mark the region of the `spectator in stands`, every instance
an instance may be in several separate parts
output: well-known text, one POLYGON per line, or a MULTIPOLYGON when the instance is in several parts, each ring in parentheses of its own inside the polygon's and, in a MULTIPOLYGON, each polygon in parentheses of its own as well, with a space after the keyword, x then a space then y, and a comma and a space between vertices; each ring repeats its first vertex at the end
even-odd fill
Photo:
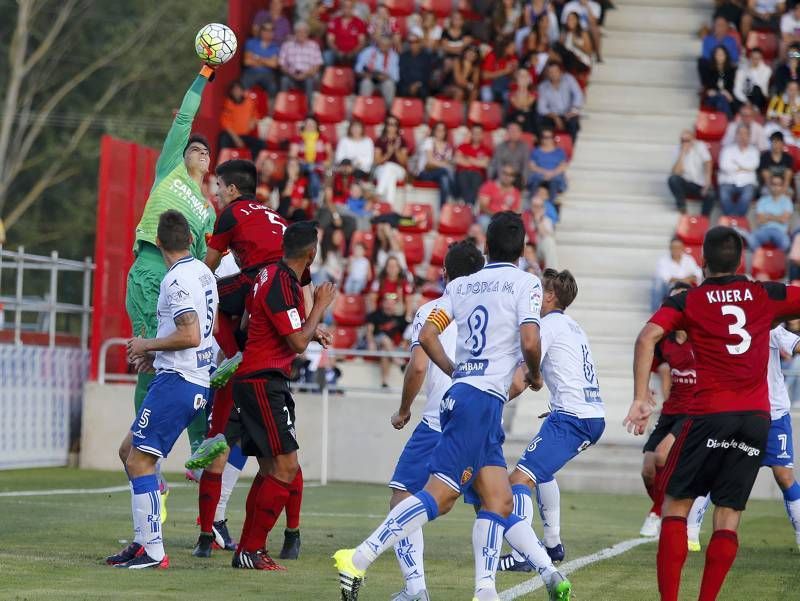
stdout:
MULTIPOLYGON (((349 193, 349 183, 343 192, 335 194, 333 189, 334 183, 329 179, 325 184, 323 194, 324 204, 318 209, 315 218, 322 228, 332 227, 330 226, 342 228, 346 240, 350 240, 352 235, 357 230, 357 222, 356 218, 349 214, 346 207, 346 203, 349 193)), ((343 169, 340 165, 334 173, 334 179, 340 175, 339 171, 343 169)), ((356 181, 351 172, 351 178, 350 183, 356 181)))
POLYGON ((724 46, 719 46, 713 51, 711 64, 704 70, 701 82, 703 86, 703 105, 726 114, 729 120, 734 118, 733 106, 734 98, 733 93, 736 71, 724 46))
POLYGON ((692 286, 698 285, 703 279, 702 271, 693 257, 687 253, 683 241, 677 237, 673 237, 670 242, 669 252, 662 256, 658 261, 651 291, 651 310, 657 310, 673 285, 679 281, 692 286))
POLYGON ((517 122, 512 121, 506 127, 506 138, 495 147, 486 175, 491 179, 497 178, 501 168, 510 165, 518 176, 514 184, 519 188, 523 182, 528 182, 528 160, 531 154, 531 149, 522 137, 522 129, 517 122))
POLYGON ((769 178, 769 193, 761 197, 756 204, 755 215, 757 227, 750 235, 749 244, 752 250, 765 245, 772 245, 785 252, 789 250, 791 241, 789 235, 789 225, 793 212, 793 206, 784 186, 783 176, 775 174, 769 178))
POLYGON ((289 39, 282 45, 279 57, 280 66, 283 73, 281 85, 282 89, 298 88, 304 91, 308 103, 307 107, 308 111, 312 105, 312 99, 318 77, 319 70, 323 63, 322 56, 318 44, 308 37, 309 29, 307 24, 303 22, 296 22, 294 29, 294 37, 289 39))
POLYGON ((401 271, 407 268, 402 248, 402 243, 397 229, 388 220, 378 221, 375 225, 375 242, 373 250, 373 264, 378 272, 383 271, 390 257, 398 261, 401 271))
POLYGON ((752 48, 748 62, 744 61, 737 69, 734 84, 734 96, 738 105, 750 103, 763 113, 767 107, 769 86, 769 82, 772 75, 772 69, 764 62, 762 51, 758 48, 752 48))
POLYGON ((785 94, 773 96, 770 101, 767 112, 767 116, 770 121, 770 129, 779 129, 785 132, 787 136, 799 132, 795 132, 795 118, 800 112, 800 83, 793 81, 787 83, 785 94))
MULTIPOLYGON (((388 352, 398 350, 404 332, 409 323, 402 314, 396 314, 397 298, 393 295, 386 295, 380 304, 379 309, 367 314, 366 345, 368 350, 375 351, 379 350, 388 352)), ((383 356, 380 360, 381 368, 382 388, 388 388, 388 381, 393 359, 383 356)))
POLYGON ((484 228, 480 224, 476 222, 469 227, 467 234, 465 238, 473 243, 481 252, 485 252, 485 248, 486 240, 484 228))
POLYGON ((359 242, 353 245, 350 256, 347 260, 347 273, 344 285, 344 290, 345 294, 362 294, 371 278, 372 271, 370 262, 366 255, 366 249, 363 243, 359 242))
POLYGON ((786 61, 778 65, 774 72, 773 80, 772 84, 776 94, 782 94, 786 89, 786 87, 790 81, 800 82, 800 43, 794 43, 788 48, 786 61))
POLYGON ((374 159, 374 145, 372 140, 364 134, 364 125, 359 121, 355 120, 350 122, 347 131, 347 135, 341 138, 337 145, 335 156, 335 162, 338 164, 347 159, 351 162, 356 178, 363 179, 367 177, 371 171, 374 159))
POLYGON ((292 35, 292 26, 290 21, 283 13, 283 6, 281 0, 271 0, 269 10, 259 10, 253 20, 261 26, 266 23, 272 24, 274 33, 274 41, 280 46, 292 35))
POLYGON ((481 79, 480 56, 477 48, 473 46, 467 46, 458 60, 454 63, 452 72, 445 75, 445 91, 447 95, 455 100, 469 103, 477 99, 481 79))
POLYGON ((359 94, 363 96, 371 96, 377 88, 389 107, 395 96, 397 83, 400 77, 399 66, 399 56, 392 46, 392 40, 387 37, 383 37, 378 40, 376 45, 370 45, 360 52, 356 61, 355 72, 360 81, 359 86, 359 94))
MULTIPOLYGON (((547 45, 558 41, 560 34, 558 19, 554 10, 552 0, 533 0, 525 6, 523 13, 523 19, 525 26, 517 30, 517 36, 522 36, 527 37, 530 32, 542 33, 545 35, 536 35, 547 45)), ((520 38, 517 38, 518 46, 520 38)))
POLYGON ((582 29, 587 30, 590 34, 595 55, 598 62, 602 62, 601 51, 601 32, 599 20, 602 14, 602 9, 600 4, 593 0, 571 0, 565 4, 561 12, 561 18, 562 26, 566 24, 569 15, 574 13, 578 15, 580 23, 582 29))
POLYGON ((288 159, 286 165, 284 180, 279 184, 279 200, 278 213, 288 219, 295 209, 301 209, 307 214, 307 218, 311 217, 314 211, 311 203, 310 190, 307 177, 303 175, 298 159, 288 159))
POLYGON ((337 287, 343 282, 345 260, 344 257, 344 251, 346 242, 343 230, 335 226, 325 228, 320 245, 321 264, 318 270, 317 275, 318 283, 329 282, 334 283, 337 287))
POLYGON ((534 240, 528 240, 525 244, 523 251, 523 255, 519 262, 519 268, 525 271, 541 277, 541 266, 537 255, 538 251, 536 244, 534 240))
POLYGON ((393 206, 396 212, 400 213, 400 207, 397 206, 396 199, 397 184, 406 179, 406 169, 408 162, 408 150, 405 142, 400 133, 400 126, 399 121, 396 117, 389 115, 385 121, 382 133, 375 143, 374 173, 377 184, 377 193, 384 200, 393 206))
POLYGON ((518 174, 511 165, 505 165, 501 167, 498 180, 487 180, 480 188, 478 194, 478 221, 484 229, 488 227, 491 218, 495 213, 505 211, 521 212, 521 197, 520 190, 514 185, 518 174))
POLYGON ((800 3, 795 3, 793 7, 782 16, 780 21, 781 41, 781 56, 786 56, 788 50, 791 45, 800 42, 800 3))
POLYGON ((433 53, 438 53, 443 33, 443 28, 438 23, 436 15, 431 11, 423 11, 420 25, 422 42, 423 46, 429 51, 433 53))
POLYGON ((321 178, 330 167, 333 156, 333 152, 330 143, 321 137, 317 120, 312 116, 308 116, 303 122, 299 136, 290 143, 289 150, 289 158, 298 158, 302 172, 309 178, 310 193, 312 198, 316 200, 321 190, 321 178))
POLYGON ((524 69, 519 69, 515 75, 515 82, 516 86, 511 93, 509 97, 507 119, 509 123, 515 123, 525 131, 531 133, 535 133, 537 129, 536 96, 533 90, 533 85, 531 76, 529 71, 524 69))
POLYGON ((779 130, 770 135, 770 149, 762 153, 758 169, 759 173, 759 183, 763 186, 767 186, 772 176, 780 176, 783 180, 783 185, 784 189, 788 189, 792 182, 793 168, 793 160, 791 155, 786 151, 784 141, 784 136, 779 130))
POLYGON ((543 182, 548 185, 550 203, 557 204, 557 197, 567 189, 566 174, 568 163, 566 154, 562 148, 556 145, 554 131, 549 128, 543 128, 541 133, 539 146, 535 147, 531 152, 528 166, 529 174, 527 184, 528 189, 532 194, 543 182))
POLYGON ((435 68, 435 58, 431 51, 424 47, 421 33, 417 28, 409 31, 407 38, 409 47, 399 56, 399 94, 403 97, 417 97, 425 99, 430 95, 431 78, 435 68))
POLYGON ((375 213, 375 208, 372 199, 372 194, 367 194, 365 188, 368 184, 356 181, 351 184, 347 200, 342 210, 343 213, 352 217, 356 220, 358 230, 367 231, 371 229, 371 220, 375 213))
POLYGON ((721 45, 725 47, 731 59, 732 63, 737 64, 739 61, 739 47, 737 41, 729 32, 729 22, 723 17, 719 16, 714 19, 713 27, 713 31, 704 37, 702 43, 702 52, 698 62, 698 66, 701 82, 704 77, 704 70, 711 66, 712 55, 715 48, 721 45))
POLYGON ((256 197, 258 202, 274 206, 271 201, 272 191, 278 187, 285 171, 285 164, 279 167, 273 159, 269 157, 265 157, 257 162, 258 174, 258 183, 256 191, 256 197))
POLYGON ((768 146, 767 138, 764 127, 755 119, 755 111, 751 104, 745 104, 740 109, 736 119, 728 124, 721 142, 722 147, 735 143, 737 132, 741 125, 748 129, 750 137, 750 143, 758 148, 759 151, 765 150, 768 146))
POLYGON ((456 184, 460 198, 467 204, 474 207, 477 199, 478 190, 486 175, 486 171, 492 153, 483 143, 484 130, 478 123, 471 126, 469 141, 461 144, 456 150, 455 157, 456 172, 455 176, 456 184))
POLYGON ((694 133, 687 129, 681 132, 679 147, 676 150, 676 158, 667 182, 674 199, 677 208, 680 213, 686 213, 686 200, 688 196, 699 197, 702 202, 702 215, 710 216, 715 200, 712 184, 713 163, 711 155, 705 143, 695 139, 694 133))
POLYGON ((553 49, 560 57, 567 71, 573 73, 586 72, 590 70, 592 65, 592 42, 589 33, 581 27, 577 13, 571 12, 567 16, 563 31, 561 33, 559 42, 553 44, 553 49))
POLYGON ((411 299, 414 291, 410 276, 405 271, 405 258, 401 260, 402 254, 392 250, 386 257, 383 264, 379 268, 379 275, 372 283, 367 305, 373 310, 379 307, 386 296, 393 295, 397 301, 396 314, 400 315, 408 312, 413 303, 411 299))
POLYGON ((462 56, 464 51, 472 42, 472 36, 467 33, 464 28, 465 22, 462 13, 458 11, 454 11, 448 20, 447 25, 442 32, 441 47, 445 59, 457 59, 462 56))
POLYGON ((388 37, 392 39, 396 48, 400 44, 400 31, 398 22, 396 18, 391 16, 388 8, 384 2, 380 2, 377 6, 375 12, 370 18, 367 29, 370 39, 376 41, 383 37, 388 37))
POLYGON ((254 101, 246 92, 241 82, 235 80, 229 87, 228 95, 225 100, 220 115, 220 121, 221 131, 219 137, 219 148, 248 148, 254 161, 264 146, 264 142, 257 137, 249 134, 256 128, 258 120, 257 108, 254 101))
POLYGON ((498 39, 494 49, 487 54, 481 64, 481 99, 485 102, 506 102, 512 77, 517 68, 518 62, 512 37, 503 37, 498 39))
POLYGON ((747 0, 740 22, 740 31, 742 39, 746 40, 750 30, 778 32, 780 27, 780 17, 784 10, 785 4, 783 0, 747 0))
POLYGON ((555 240, 555 225, 553 220, 548 214, 547 206, 548 202, 547 197, 550 191, 545 187, 541 185, 531 199, 531 216, 532 222, 536 229, 536 246, 538 262, 543 264, 547 268, 558 269, 558 263, 557 250, 555 240))
POLYGON ((438 122, 433 125, 430 136, 423 141, 417 153, 415 169, 417 178, 424 181, 437 182, 439 189, 440 206, 444 205, 449 199, 453 193, 455 185, 452 170, 454 150, 448 139, 448 131, 444 123, 438 122))
POLYGON ((538 79, 551 57, 550 47, 548 41, 541 36, 536 29, 532 29, 522 40, 520 44, 517 45, 520 58, 520 68, 528 71, 532 78, 538 79))
POLYGON ((718 179, 720 203, 724 215, 735 216, 745 216, 756 193, 757 185, 756 173, 760 160, 758 149, 750 143, 748 129, 742 126, 737 130, 736 143, 723 147, 720 155, 718 179))
POLYGON ((519 25, 522 15, 522 9, 518 0, 500 0, 495 3, 492 18, 492 23, 495 39, 505 38, 514 35, 519 25))
POLYGON ((556 62, 551 62, 545 69, 545 80, 539 84, 538 91, 537 111, 541 119, 542 124, 558 131, 567 131, 575 142, 580 127, 579 116, 584 100, 583 93, 574 77, 570 73, 562 73, 562 67, 556 62))
POLYGON ((327 46, 325 53, 325 61, 326 65, 341 64, 352 64, 367 42, 367 26, 361 19, 354 14, 354 0, 342 0, 340 14, 331 20, 329 24, 326 38, 327 46))
POLYGON ((278 90, 280 44, 274 41, 273 23, 263 23, 260 28, 259 37, 250 39, 245 43, 242 76, 242 83, 247 90, 256 84, 266 91, 271 98, 275 96, 278 90))

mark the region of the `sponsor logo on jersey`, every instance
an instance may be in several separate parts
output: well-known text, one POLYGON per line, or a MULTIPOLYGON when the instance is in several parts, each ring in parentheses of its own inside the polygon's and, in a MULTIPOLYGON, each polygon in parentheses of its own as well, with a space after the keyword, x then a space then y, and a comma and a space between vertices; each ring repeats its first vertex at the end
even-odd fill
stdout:
POLYGON ((530 310, 534 313, 539 314, 541 310, 542 300, 542 290, 541 286, 537 283, 530 293, 530 310))
POLYGON ((728 440, 719 441, 715 439, 709 438, 707 441, 707 448, 718 449, 718 448, 727 449, 738 449, 745 453, 751 457, 758 457, 761 453, 760 449, 754 447, 742 441, 728 440))
POLYGON ((474 376, 483 376, 487 368, 489 361, 484 359, 478 360, 466 361, 458 364, 456 369, 452 375, 452 379, 474 376))
POLYGON ((207 402, 206 398, 201 394, 196 394, 194 398, 194 409, 197 410, 204 408, 206 406, 207 402))
POLYGON ((298 311, 296 308, 292 308, 287 311, 287 315, 289 319, 291 327, 295 330, 302 328, 302 321, 298 311))
POLYGON ((138 438, 143 439, 146 437, 145 436, 142 432, 141 427, 140 429, 136 431, 132 431, 132 436, 138 438))
POLYGON ((170 285, 170 291, 167 296, 167 300, 169 304, 179 303, 189 297, 189 293, 181 288, 177 283, 177 280, 170 285), (173 289, 173 286, 177 286, 177 288, 173 289))
POLYGON ((603 402, 601 397, 599 388, 593 387, 588 387, 583 389, 585 401, 587 403, 593 403, 595 404, 603 402))
POLYGON ((212 347, 209 347, 196 351, 197 368, 205 367, 211 365, 213 356, 213 351, 212 347))
POLYGON ((473 475, 473 467, 471 466, 465 469, 462 473, 461 477, 460 482, 462 486, 469 482, 473 475))

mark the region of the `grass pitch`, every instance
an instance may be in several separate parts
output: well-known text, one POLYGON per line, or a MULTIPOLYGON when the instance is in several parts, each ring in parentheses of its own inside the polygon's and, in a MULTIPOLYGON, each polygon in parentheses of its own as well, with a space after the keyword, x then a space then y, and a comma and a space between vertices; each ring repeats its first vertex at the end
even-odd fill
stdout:
MULTIPOLYGON (((333 484, 326 487, 308 487, 304 494, 301 559, 296 562, 284 562, 289 571, 258 573, 230 568, 231 553, 216 550, 210 560, 198 560, 189 555, 196 538, 197 492, 194 486, 172 488, 164 534, 172 568, 166 571, 127 572, 105 566, 102 559, 122 547, 120 541, 131 536, 130 497, 127 491, 96 494, 64 494, 62 489, 90 489, 127 485, 121 473, 50 469, 0 472, 0 493, 36 490, 51 491, 37 496, 0 496, 0 600, 59 600, 220 600, 246 599, 300 601, 338 601, 337 579, 330 557, 337 548, 355 545, 374 528, 386 512, 389 494, 385 487, 356 484, 333 484)), ((800 556, 794 544, 794 536, 780 502, 753 501, 744 516, 739 555, 719 599, 726 601, 800 600, 800 556)), ((646 497, 563 493, 562 498, 562 533, 568 560, 587 555, 627 539, 636 538, 648 504, 646 497)), ((471 508, 461 506, 425 529, 426 578, 434 601, 471 600, 473 571, 470 538, 473 516, 471 508)), ((580 569, 571 576, 576 601, 645 601, 658 599, 655 577, 655 543, 647 543, 617 557, 580 569)), ((364 601, 386 600, 403 585, 393 554, 388 552, 373 565, 360 598, 364 601)), ((692 553, 687 561, 681 599, 696 599, 704 554, 692 553)), ((247 485, 237 488, 228 507, 232 535, 239 537, 247 485)), ((525 574, 498 574, 500 592, 532 577, 525 574)), ((276 554, 282 542, 283 523, 279 522, 271 544, 276 554)), ((545 591, 539 590, 523 598, 546 600, 545 591)), ((710 533, 710 515, 700 540, 705 544, 710 533)), ((533 526, 540 531, 538 517, 533 526)), ((183 481, 176 474, 170 480, 183 481)))

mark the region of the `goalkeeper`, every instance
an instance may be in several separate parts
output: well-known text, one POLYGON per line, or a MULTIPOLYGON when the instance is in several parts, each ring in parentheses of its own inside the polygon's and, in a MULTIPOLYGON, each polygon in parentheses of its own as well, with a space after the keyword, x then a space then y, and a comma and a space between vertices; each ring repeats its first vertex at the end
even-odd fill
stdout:
MULTIPOLYGON (((178 210, 186 217, 192 234, 191 254, 202 261, 207 253, 206 238, 212 233, 215 220, 215 212, 202 193, 201 186, 210 164, 210 150, 208 142, 202 135, 190 133, 193 120, 199 108, 204 87, 215 71, 205 64, 185 95, 167 135, 156 165, 156 175, 140 221, 136 229, 133 251, 135 259, 127 277, 126 307, 135 336, 155 338, 157 328, 157 302, 160 284, 168 271, 156 243, 156 232, 160 214, 170 209, 178 210)), ((187 429, 192 451, 203 441, 206 429, 206 417, 201 412, 187 429)), ((139 373, 134 396, 135 406, 137 413, 155 373, 139 373)))

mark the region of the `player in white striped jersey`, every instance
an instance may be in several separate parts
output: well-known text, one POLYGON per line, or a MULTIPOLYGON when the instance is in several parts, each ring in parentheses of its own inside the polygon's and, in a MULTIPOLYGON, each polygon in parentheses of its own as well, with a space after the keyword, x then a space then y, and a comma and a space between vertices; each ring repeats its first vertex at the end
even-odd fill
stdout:
MULTIPOLYGON (((520 459, 510 478, 514 500, 514 513, 529 524, 533 518, 532 488, 537 488, 540 513, 544 524, 544 543, 548 553, 555 563, 564 559, 564 549, 560 539, 560 495, 555 475, 566 463, 599 440, 605 428, 605 412, 595 368, 587 336, 579 324, 564 312, 576 298, 578 290, 576 281, 570 272, 546 269, 543 274, 543 293, 541 328, 542 350, 542 374, 550 395, 550 413, 520 459)), ((529 571, 529 567, 520 555, 513 553, 502 558, 500 570, 515 571, 529 571)))
POLYGON ((475 560, 475 601, 498 601, 495 577, 503 537, 533 565, 543 578, 551 601, 569 601, 571 585, 556 569, 529 524, 510 513, 512 498, 502 446, 503 440, 502 413, 518 365, 523 359, 529 370, 528 381, 534 389, 541 388, 539 324, 542 288, 538 278, 519 269, 516 264, 523 251, 525 232, 520 215, 507 211, 493 215, 487 231, 488 264, 478 273, 451 281, 420 332, 419 342, 434 363, 454 380, 440 406, 441 438, 431 456, 428 466, 430 476, 424 489, 399 503, 375 531, 355 549, 341 549, 334 555, 343 601, 355 601, 367 569, 381 553, 441 514, 448 512, 461 494, 474 487, 481 501, 472 537, 475 560), (453 320, 459 326, 455 365, 447 356, 438 337, 453 320))
MULTIPOLYGON (((406 368, 400 407, 391 419, 392 425, 399 431, 411 420, 411 407, 423 384, 426 401, 422 417, 400 456, 389 486, 392 490, 390 508, 423 489, 429 477, 427 463, 441 436, 441 427, 439 421, 439 408, 442 399, 452 383, 451 379, 430 360, 419 344, 419 333, 438 301, 430 301, 418 309, 412 327, 410 360, 406 368)), ((392 601, 429 601, 425 580, 423 557, 424 540, 421 528, 397 543, 394 548, 405 583, 404 589, 392 597, 392 601)), ((484 266, 484 257, 473 243, 465 240, 451 245, 445 258, 444 277, 448 281, 477 272, 484 266)), ((448 358, 454 359, 457 339, 457 325, 451 323, 439 336, 448 358)))

